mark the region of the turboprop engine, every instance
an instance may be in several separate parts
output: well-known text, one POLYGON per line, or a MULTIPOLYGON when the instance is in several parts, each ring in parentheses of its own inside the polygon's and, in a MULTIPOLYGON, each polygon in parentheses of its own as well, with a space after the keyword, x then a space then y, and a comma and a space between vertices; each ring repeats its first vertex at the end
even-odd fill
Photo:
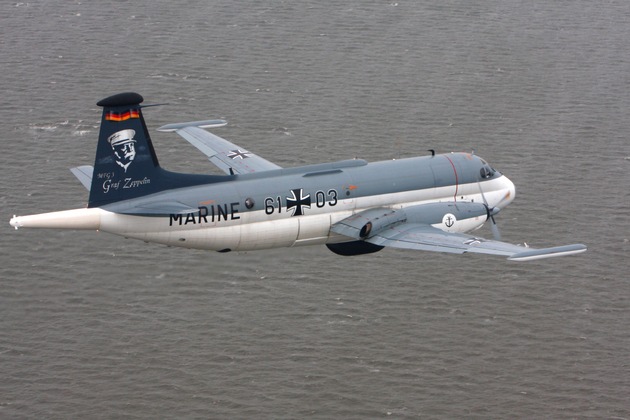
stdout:
POLYGON ((347 242, 327 245, 330 250, 341 255, 357 255, 379 251, 382 247, 370 243, 366 241, 387 229, 391 229, 402 223, 411 224, 415 223, 429 225, 447 232, 468 232, 479 228, 490 218, 491 212, 484 203, 464 202, 456 203, 450 202, 448 203, 431 203, 411 206, 400 209, 378 208, 366 210, 358 213, 332 228, 334 232, 346 236, 355 237, 357 241, 347 242))
POLYGON ((460 203, 433 203, 409 207, 402 210, 407 214, 407 223, 421 223, 428 224, 447 232, 468 232, 480 228, 490 217, 491 213, 486 204, 470 202, 462 202, 460 203))
POLYGON ((448 232, 466 232, 480 228, 488 219, 490 214, 486 205, 480 203, 465 202, 461 203, 431 203, 407 207, 399 210, 381 209, 372 209, 357 214, 357 221, 361 219, 363 223, 359 230, 359 238, 367 239, 377 234, 383 230, 404 222, 409 223, 418 223, 427 224, 448 232))

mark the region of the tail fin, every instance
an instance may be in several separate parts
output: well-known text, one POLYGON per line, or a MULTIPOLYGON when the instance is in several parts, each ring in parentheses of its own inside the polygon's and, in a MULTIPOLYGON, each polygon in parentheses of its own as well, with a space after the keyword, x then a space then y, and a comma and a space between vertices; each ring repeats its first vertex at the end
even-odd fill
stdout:
POLYGON ((166 171, 161 169, 142 114, 143 97, 136 93, 128 92, 114 95, 99 101, 97 105, 103 107, 103 112, 90 191, 88 207, 98 207, 171 189, 191 186, 220 181, 224 178, 213 175, 183 174, 166 171))
POLYGON ((88 207, 96 207, 114 202, 138 197, 158 191, 156 183, 161 171, 148 131, 143 118, 140 103, 144 101, 141 95, 129 92, 114 95, 99 101, 97 105, 103 107, 103 111, 91 186, 88 207))

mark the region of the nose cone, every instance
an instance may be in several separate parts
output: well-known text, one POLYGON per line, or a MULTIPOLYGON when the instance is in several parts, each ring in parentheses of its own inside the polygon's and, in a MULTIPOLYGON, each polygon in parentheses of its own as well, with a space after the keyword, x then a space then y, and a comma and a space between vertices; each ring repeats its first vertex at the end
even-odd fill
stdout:
POLYGON ((502 182, 502 189, 504 193, 503 197, 497 205, 498 208, 504 207, 510 204, 514 199, 516 195, 515 186, 513 182, 510 179, 503 175, 501 178, 502 182))

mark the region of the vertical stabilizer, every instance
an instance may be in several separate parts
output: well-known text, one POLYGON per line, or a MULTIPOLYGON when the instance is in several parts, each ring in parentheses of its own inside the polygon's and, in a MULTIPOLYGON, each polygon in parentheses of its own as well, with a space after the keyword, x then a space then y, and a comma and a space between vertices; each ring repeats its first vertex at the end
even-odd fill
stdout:
POLYGON ((92 180, 88 207, 96 207, 118 201, 134 198, 158 191, 158 178, 161 172, 157 158, 146 126, 144 121, 140 104, 144 101, 141 95, 129 92, 115 95, 99 101, 97 105, 103 107, 103 111, 92 180))
POLYGON ((88 207, 99 207, 125 200, 132 199, 167 190, 215 182, 225 179, 214 175, 188 174, 176 173, 164 170, 160 166, 142 114, 143 97, 136 93, 128 92, 114 95, 100 101, 96 104, 103 108, 100 131, 91 182, 88 207))

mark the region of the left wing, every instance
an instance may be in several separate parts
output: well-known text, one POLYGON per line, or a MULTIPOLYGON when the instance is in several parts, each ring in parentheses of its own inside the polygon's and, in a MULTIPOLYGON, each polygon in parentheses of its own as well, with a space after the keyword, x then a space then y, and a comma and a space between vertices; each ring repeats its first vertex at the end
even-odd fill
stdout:
POLYGON ((560 256, 576 254, 586 251, 586 245, 578 244, 538 249, 515 245, 495 240, 489 240, 475 236, 459 233, 446 232, 427 223, 410 222, 404 210, 396 210, 381 208, 375 208, 351 216, 333 225, 331 230, 335 232, 356 240, 362 240, 375 245, 406 249, 462 254, 467 252, 505 256, 512 261, 527 261, 560 256))
POLYGON ((168 132, 175 132, 181 136, 206 155, 211 162, 228 174, 232 175, 264 171, 276 169, 281 169, 281 167, 222 138, 201 129, 225 126, 227 122, 220 120, 209 120, 207 121, 199 121, 184 123, 171 124, 160 127, 157 131, 168 132))
POLYGON ((536 249, 478 237, 459 233, 449 233, 428 225, 404 223, 401 225, 388 228, 376 234, 367 241, 376 245, 410 249, 462 254, 468 252, 506 256, 510 261, 527 261, 579 253, 585 251, 586 247, 581 244, 570 245, 548 248, 536 249))

